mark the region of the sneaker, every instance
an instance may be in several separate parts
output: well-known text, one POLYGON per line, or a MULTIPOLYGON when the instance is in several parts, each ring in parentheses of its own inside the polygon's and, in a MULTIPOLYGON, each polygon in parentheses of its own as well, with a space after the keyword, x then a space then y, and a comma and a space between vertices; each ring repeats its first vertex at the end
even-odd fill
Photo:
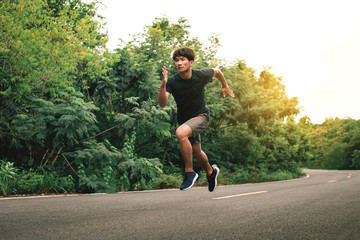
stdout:
POLYGON ((186 190, 191 188, 194 184, 198 177, 198 174, 194 171, 192 172, 185 172, 184 174, 184 178, 183 182, 180 187, 180 190, 186 190))
POLYGON ((218 167, 214 166, 213 167, 213 171, 212 175, 207 177, 209 185, 208 189, 209 189, 210 192, 213 192, 215 189, 217 185, 217 178, 219 174, 220 171, 218 167))

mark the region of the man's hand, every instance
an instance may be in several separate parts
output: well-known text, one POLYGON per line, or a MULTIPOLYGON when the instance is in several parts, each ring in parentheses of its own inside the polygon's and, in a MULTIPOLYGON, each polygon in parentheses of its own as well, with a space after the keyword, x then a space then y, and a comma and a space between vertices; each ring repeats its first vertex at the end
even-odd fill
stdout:
POLYGON ((226 94, 230 96, 231 97, 235 97, 234 93, 233 92, 226 83, 226 86, 222 86, 222 89, 221 89, 223 97, 227 96, 226 95, 226 94))
POLYGON ((165 107, 168 101, 170 94, 169 92, 166 92, 166 86, 168 78, 168 73, 165 66, 164 65, 162 69, 162 73, 163 77, 162 80, 160 87, 159 96, 158 98, 159 104, 161 107, 165 107))
POLYGON ((161 87, 166 87, 166 85, 168 78, 168 71, 167 71, 165 66, 163 66, 162 71, 163 79, 162 77, 161 87))

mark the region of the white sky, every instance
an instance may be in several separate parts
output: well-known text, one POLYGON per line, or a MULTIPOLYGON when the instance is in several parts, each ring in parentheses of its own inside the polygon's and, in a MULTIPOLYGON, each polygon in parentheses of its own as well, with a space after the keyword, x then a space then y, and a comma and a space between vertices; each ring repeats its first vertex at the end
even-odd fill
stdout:
POLYGON ((322 123, 326 117, 332 117, 360 119, 360 41, 360 1, 356 0, 226 0, 219 1, 207 0, 177 1, 161 0, 102 0, 106 7, 101 13, 106 19, 109 36, 108 49, 116 49, 119 37, 126 41, 130 40, 130 35, 143 31, 144 26, 151 24, 155 18, 165 16, 175 23, 181 17, 185 17, 189 22, 191 35, 198 37, 204 43, 212 33, 220 34, 219 38, 222 45, 219 50, 218 57, 231 61, 238 59, 244 59, 249 67, 261 70, 263 66, 271 66, 276 76, 282 76, 289 97, 299 97, 300 105, 304 107, 301 116, 308 115, 314 123, 322 123))

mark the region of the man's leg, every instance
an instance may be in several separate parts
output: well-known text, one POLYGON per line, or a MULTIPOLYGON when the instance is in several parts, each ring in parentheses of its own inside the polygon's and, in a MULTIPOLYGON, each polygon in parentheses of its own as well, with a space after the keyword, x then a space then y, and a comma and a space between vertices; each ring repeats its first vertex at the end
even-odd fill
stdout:
POLYGON ((211 167, 208 161, 208 159, 206 155, 201 149, 201 143, 197 142, 194 144, 193 145, 193 153, 196 159, 199 164, 203 169, 206 173, 209 185, 209 191, 212 192, 214 191, 217 185, 217 178, 219 174, 219 169, 217 166, 211 167))
POLYGON ((185 172, 193 172, 193 149, 191 144, 188 138, 193 135, 192 134, 192 129, 188 126, 189 125, 183 124, 176 131, 176 135, 180 145, 180 150, 185 162, 185 172))
POLYGON ((207 176, 209 176, 213 173, 213 169, 210 165, 206 154, 201 150, 201 143, 195 142, 192 147, 193 149, 193 154, 198 163, 206 173, 207 176))

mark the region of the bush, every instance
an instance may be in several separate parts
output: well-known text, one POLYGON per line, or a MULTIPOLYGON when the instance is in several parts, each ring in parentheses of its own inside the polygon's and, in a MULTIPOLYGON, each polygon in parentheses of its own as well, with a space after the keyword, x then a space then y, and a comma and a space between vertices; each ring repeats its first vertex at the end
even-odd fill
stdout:
POLYGON ((37 194, 44 193, 62 193, 75 192, 75 182, 71 174, 65 177, 61 177, 57 176, 56 172, 47 172, 42 168, 38 173, 32 169, 27 171, 23 170, 17 179, 15 184, 16 194, 26 194, 39 193, 37 194))
POLYGON ((60 193, 75 192, 75 182, 72 176, 70 175, 63 177, 57 175, 56 172, 47 172, 43 169, 36 171, 32 169, 28 170, 24 170, 20 171, 18 168, 14 167, 12 163, 1 160, 0 169, 0 183, 1 195, 7 196, 13 194, 53 193, 60 193))
POLYGON ((265 165, 259 166, 248 166, 244 168, 238 168, 233 171, 230 171, 226 169, 222 168, 222 172, 219 176, 218 183, 226 185, 237 184, 261 182, 286 180, 296 178, 297 178, 306 174, 299 168, 292 169, 293 171, 283 169, 279 169, 275 171, 271 171, 269 167, 265 165))
POLYGON ((1 160, 0 167, 0 186, 1 194, 6 196, 9 192, 11 195, 13 189, 14 181, 15 175, 16 177, 17 170, 14 166, 13 168, 13 163, 7 162, 6 162, 3 160, 1 160))
POLYGON ((180 175, 173 175, 161 174, 159 177, 152 180, 151 179, 150 185, 152 189, 164 189, 177 188, 181 185, 182 181, 182 179, 180 175))

